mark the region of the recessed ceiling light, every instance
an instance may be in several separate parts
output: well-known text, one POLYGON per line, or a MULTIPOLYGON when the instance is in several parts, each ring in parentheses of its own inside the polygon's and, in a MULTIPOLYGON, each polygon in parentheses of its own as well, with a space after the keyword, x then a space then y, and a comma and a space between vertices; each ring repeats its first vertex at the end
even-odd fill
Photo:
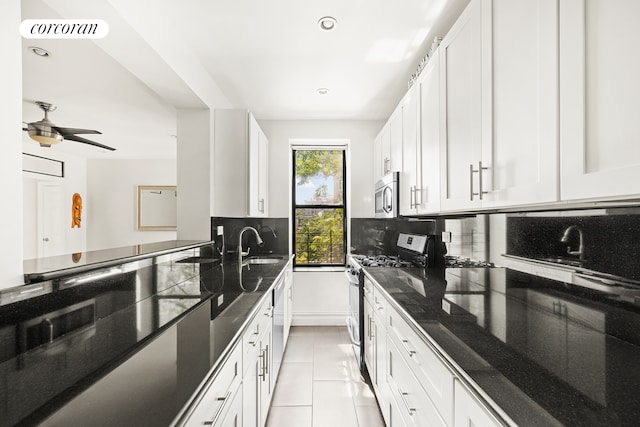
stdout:
POLYGON ((40 47, 34 46, 29 46, 28 49, 32 51, 35 54, 42 57, 46 57, 50 56, 50 52, 47 51, 47 50, 40 47))
POLYGON ((329 31, 333 30, 336 26, 337 25, 337 21, 334 17, 328 16, 326 16, 319 19, 318 24, 320 28, 321 29, 325 31, 329 31))
POLYGON ((328 94, 329 90, 328 88, 320 88, 316 90, 318 91, 317 92, 322 95, 328 94))

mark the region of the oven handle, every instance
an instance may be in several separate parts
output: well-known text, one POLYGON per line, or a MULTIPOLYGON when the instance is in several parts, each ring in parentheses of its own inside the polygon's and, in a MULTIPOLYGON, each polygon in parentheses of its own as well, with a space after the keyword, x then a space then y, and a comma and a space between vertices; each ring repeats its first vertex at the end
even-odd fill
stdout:
POLYGON ((345 270, 345 275, 346 275, 348 280, 351 285, 355 285, 358 286, 359 284, 359 275, 353 275, 349 269, 345 270))

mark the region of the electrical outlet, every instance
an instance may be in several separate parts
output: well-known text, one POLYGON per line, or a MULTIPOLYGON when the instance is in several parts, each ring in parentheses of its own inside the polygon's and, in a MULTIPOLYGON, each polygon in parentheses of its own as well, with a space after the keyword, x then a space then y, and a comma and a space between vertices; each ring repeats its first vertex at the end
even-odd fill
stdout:
POLYGON ((222 226, 217 226, 217 231, 216 231, 218 236, 222 236, 224 231, 224 227, 222 226))
POLYGON ((442 242, 445 243, 450 243, 451 241, 452 236, 451 232, 445 231, 444 230, 441 234, 442 242))

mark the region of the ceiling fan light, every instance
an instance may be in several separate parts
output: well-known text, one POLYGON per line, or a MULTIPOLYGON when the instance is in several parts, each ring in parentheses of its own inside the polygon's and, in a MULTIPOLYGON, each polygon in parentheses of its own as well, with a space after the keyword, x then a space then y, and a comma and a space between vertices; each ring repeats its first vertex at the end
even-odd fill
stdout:
POLYGON ((36 131, 29 131, 29 135, 31 139, 35 140, 37 142, 42 146, 46 147, 50 147, 51 145, 55 145, 63 140, 62 136, 56 133, 46 132, 40 132, 36 131))

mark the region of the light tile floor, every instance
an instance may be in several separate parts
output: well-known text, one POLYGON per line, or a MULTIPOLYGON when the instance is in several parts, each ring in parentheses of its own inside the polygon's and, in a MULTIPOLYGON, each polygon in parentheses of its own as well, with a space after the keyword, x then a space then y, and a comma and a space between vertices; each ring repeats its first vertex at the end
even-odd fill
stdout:
POLYGON ((272 427, 384 427, 384 423, 375 398, 369 387, 361 378, 346 327, 300 327, 291 327, 290 334, 275 389, 266 425, 272 427))

